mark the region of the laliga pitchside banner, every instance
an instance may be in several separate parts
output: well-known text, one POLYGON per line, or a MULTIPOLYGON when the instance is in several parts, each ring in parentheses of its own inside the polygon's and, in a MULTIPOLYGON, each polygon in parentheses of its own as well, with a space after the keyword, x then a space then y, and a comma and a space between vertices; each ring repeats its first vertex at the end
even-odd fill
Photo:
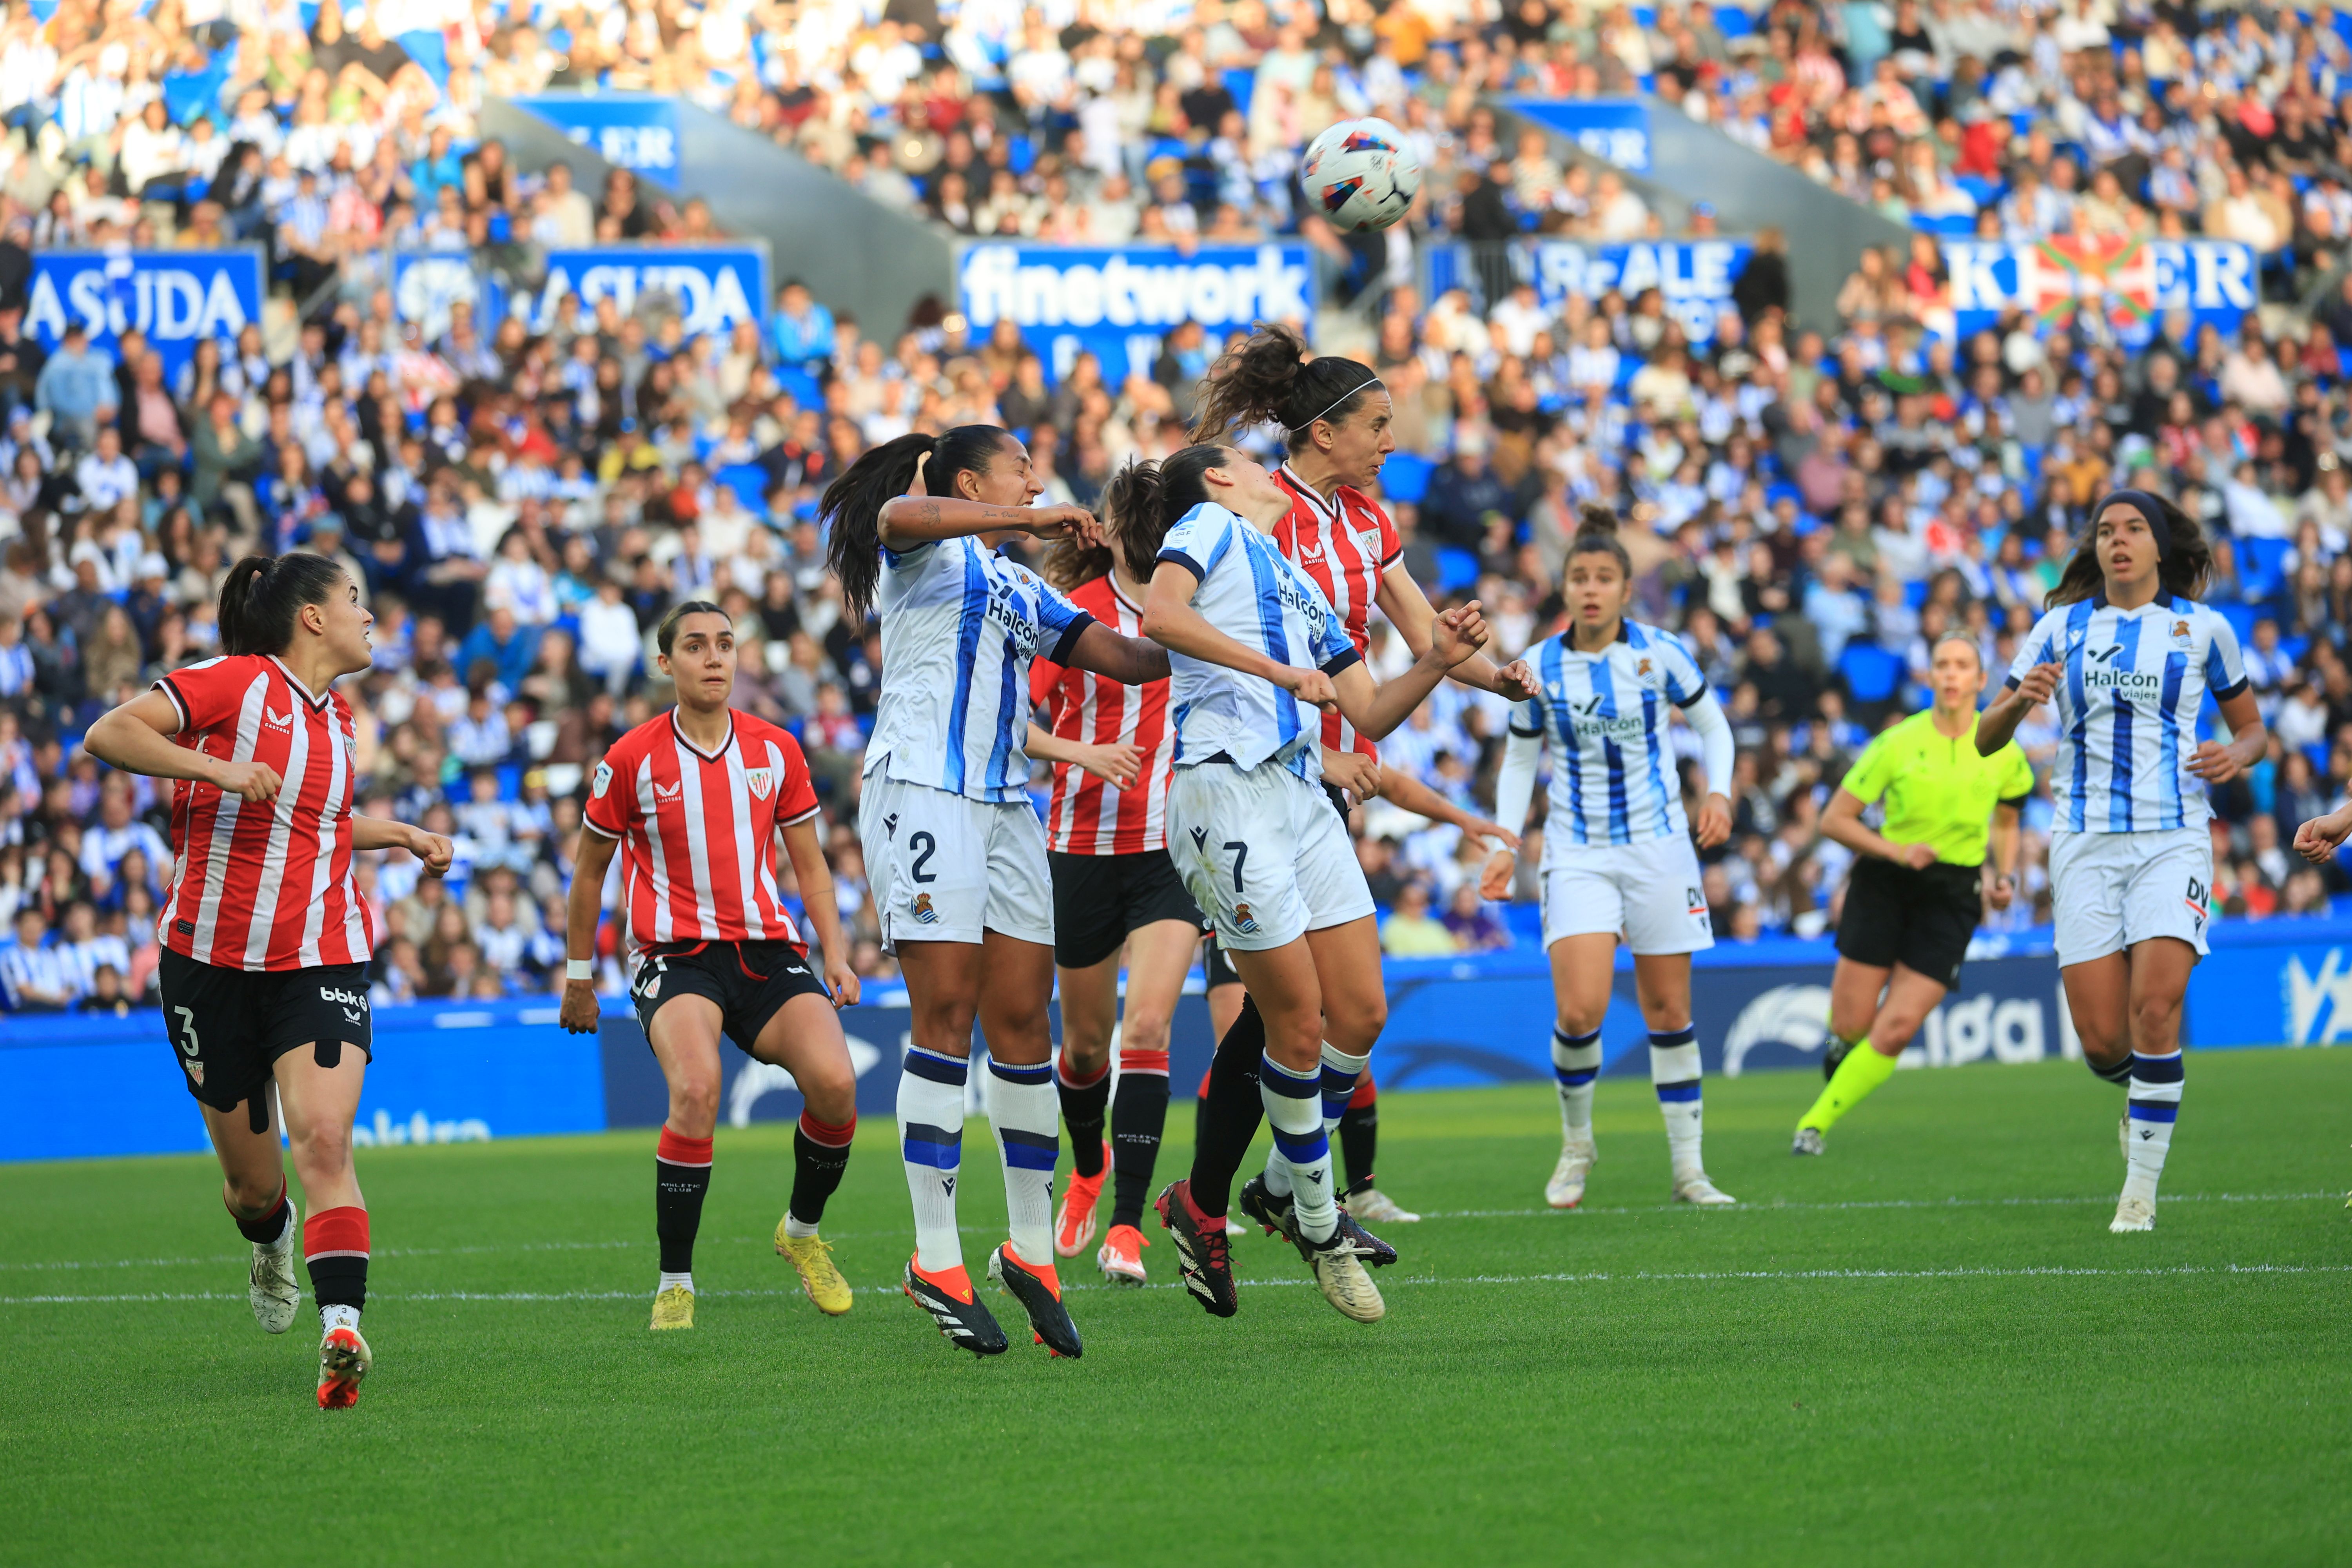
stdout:
POLYGON ((257 247, 214 251, 45 251, 35 255, 25 327, 47 349, 55 350, 69 321, 83 322, 96 345, 115 351, 121 333, 135 327, 162 356, 168 377, 186 363, 200 338, 233 341, 247 323, 260 320, 265 284, 263 258, 257 247))
POLYGON ((625 316, 646 295, 667 294, 678 302, 688 335, 730 331, 740 321, 765 324, 771 296, 768 249, 764 242, 740 242, 726 246, 621 245, 547 251, 544 276, 534 289, 515 291, 510 307, 535 331, 551 326, 564 294, 576 292, 591 309, 601 300, 612 298, 625 316))
POLYGON ((2186 310, 2197 327, 2211 322, 2227 336, 2257 303, 2257 258, 2250 247, 2231 241, 2108 238, 2052 238, 2031 244, 1948 239, 1942 247, 1950 279, 1956 331, 1964 338, 1994 325, 2000 311, 2021 308, 2042 332, 2069 329, 2137 347, 2149 341, 2168 313, 2186 310))
POLYGON ((1047 245, 982 244, 966 247, 959 261, 960 299, 976 336, 984 335, 1000 319, 1014 321, 1056 381, 1066 374, 1079 353, 1091 352, 1099 356, 1106 379, 1115 386, 1131 374, 1149 374, 1167 331, 1188 319, 1201 323, 1212 341, 1261 320, 1307 319, 1317 306, 1316 273, 1311 254, 1303 244, 1199 247, 1188 255, 1173 247, 1086 248, 1047 245))

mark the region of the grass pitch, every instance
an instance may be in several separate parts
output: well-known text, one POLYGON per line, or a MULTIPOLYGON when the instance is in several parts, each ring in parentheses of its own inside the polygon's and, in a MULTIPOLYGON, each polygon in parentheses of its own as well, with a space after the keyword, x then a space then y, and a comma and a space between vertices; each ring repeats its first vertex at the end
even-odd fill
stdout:
MULTIPOLYGON (((1391 1316, 1367 1330, 1328 1310, 1287 1247, 1258 1237, 1236 1245, 1243 1314, 1216 1322, 1174 1288, 1172 1248, 1147 1215, 1152 1290, 1100 1289, 1088 1258, 1064 1266, 1087 1353, 1068 1363, 1025 1344, 987 1364, 950 1349, 892 1286, 912 1239, 890 1129, 870 1118, 825 1227, 860 1298, 847 1319, 822 1320, 769 1245, 791 1173, 788 1126, 722 1132, 698 1260, 698 1328, 652 1338, 651 1134, 361 1152, 377 1250, 366 1325, 378 1362, 355 1413, 314 1409, 315 1314, 270 1340, 245 1306, 242 1253, 202 1158, 0 1168, 0 1563, 248 1563, 293 1553, 341 1563, 2341 1563, 2352 1540, 2352 1051, 2196 1055, 2155 1235, 2110 1237, 2120 1095, 2073 1065, 1901 1074, 1834 1133, 1826 1159, 1792 1160, 1788 1132, 1820 1080, 1787 1074, 1708 1083, 1708 1166, 1742 1207, 1706 1214, 1668 1208, 1665 1142, 1646 1084, 1603 1081, 1589 1210, 1555 1215, 1540 1201, 1559 1141, 1553 1096, 1536 1087, 1386 1098, 1383 1184, 1430 1217, 1392 1231, 1405 1258, 1381 1278, 1391 1316)), ((976 1270, 1003 1218, 985 1128, 967 1132, 966 1253, 976 1270)), ((1182 1170, 1191 1107, 1177 1107, 1162 1173, 1182 1170)))

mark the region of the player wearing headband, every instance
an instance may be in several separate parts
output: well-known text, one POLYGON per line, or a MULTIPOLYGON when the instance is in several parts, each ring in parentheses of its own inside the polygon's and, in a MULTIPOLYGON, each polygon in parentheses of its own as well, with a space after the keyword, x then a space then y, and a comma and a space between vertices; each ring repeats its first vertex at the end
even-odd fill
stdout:
POLYGON ((2024 715, 2044 701, 2055 705, 2061 741, 2050 782, 2055 814, 2050 858, 2058 955, 2070 1012, 2089 1067, 2129 1093, 2123 1131, 2127 1173, 2111 1231, 2152 1230, 2157 1190, 2182 1093, 2181 1008, 2189 971, 2205 951, 2211 867, 2207 787, 2231 780, 2263 758, 2268 742, 2231 626, 2194 598, 2209 576, 2210 553, 2195 522, 2168 500, 2126 489, 2103 498, 1998 698, 1978 721, 1977 749, 1989 756, 2009 742, 2024 715), (2210 692, 2231 740, 2197 742, 2200 708, 2210 692))
MULTIPOLYGON (((1417 658, 1431 647, 1435 611, 1402 561, 1402 544, 1393 522, 1369 493, 1395 444, 1391 398, 1374 371, 1359 362, 1334 356, 1311 358, 1302 335, 1286 325, 1264 325, 1213 366, 1196 420, 1195 441, 1224 440, 1236 427, 1273 423, 1284 429, 1286 459, 1273 476, 1293 500, 1272 540, 1322 591, 1360 657, 1368 647, 1371 614, 1376 606, 1417 658)), ((1325 785, 1344 819, 1348 795, 1361 802, 1374 795, 1488 844, 1517 847, 1514 833, 1458 806, 1407 772, 1380 769, 1377 747, 1337 710, 1321 719, 1325 785)), ((1338 1127, 1350 1215, 1365 1222, 1410 1223, 1419 1216, 1400 1207, 1375 1186, 1378 1117, 1374 1079, 1368 1065, 1357 1077, 1338 1127)), ((1482 653, 1452 671, 1453 680, 1518 701, 1534 693, 1534 678, 1523 662, 1501 668, 1482 653)), ((1246 1070, 1260 1049, 1254 1010, 1242 1045, 1231 1059, 1246 1070)), ((1255 1105, 1255 1088, 1237 1078, 1223 1091, 1255 1105)), ((1213 1081, 1203 1089, 1204 1099, 1220 1091, 1213 1081)))
POLYGON ((1988 677, 1975 638, 1957 630, 1938 637, 1930 658, 1934 704, 1879 734, 1843 778, 1822 816, 1822 832, 1858 855, 1847 883, 1837 936, 1839 956, 1831 988, 1831 1045, 1824 1066, 1831 1082, 1798 1124, 1792 1152, 1822 1154, 1824 1135, 1843 1115, 1886 1080, 1920 1025, 1953 988, 1983 908, 2006 909, 2014 891, 2020 808, 2034 786, 2032 764, 2013 741, 1985 755, 1976 749, 1977 701, 1988 677), (1865 806, 1885 800, 1883 828, 1875 831, 1861 820, 1865 806))

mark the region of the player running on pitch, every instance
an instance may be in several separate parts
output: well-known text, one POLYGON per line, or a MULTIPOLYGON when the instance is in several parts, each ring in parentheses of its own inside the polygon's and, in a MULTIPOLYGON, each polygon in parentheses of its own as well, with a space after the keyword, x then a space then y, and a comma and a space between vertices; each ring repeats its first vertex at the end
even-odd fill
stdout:
POLYGON ((100 718, 84 738, 89 754, 124 771, 176 781, 170 827, 176 868, 159 918, 163 1020, 224 1173, 223 1199, 251 1247, 250 1301, 257 1321, 273 1335, 289 1329, 300 1298, 292 1263, 298 1216, 283 1173, 281 1128, 311 1209, 299 1234, 322 1328, 317 1400, 321 1408, 350 1408, 373 1363, 360 1328, 371 1250, 369 1217, 351 1162, 352 1124, 373 1046, 367 973, 375 934, 369 906, 352 881, 355 852, 404 847, 437 877, 451 864, 451 842, 410 826, 354 815, 356 730, 351 707, 331 683, 371 668, 370 616, 350 577, 322 556, 244 557, 223 582, 217 612, 223 656, 170 672, 149 692, 100 718))
POLYGON ((2013 741, 1985 756, 1976 747, 1977 700, 1987 681, 1980 649, 1972 636, 1953 631, 1937 639, 1931 656, 1932 707, 1895 724, 1870 742, 1832 795, 1820 826, 1822 834, 1855 852, 1836 936, 1839 957, 1832 977, 1826 1088, 1797 1125, 1792 1153, 1817 1156, 1835 1122, 1888 1079, 1916 1030, 1954 986, 1983 908, 2007 909, 2015 890, 2020 808, 2033 788, 2032 766, 2013 741), (1884 827, 1875 832, 1860 820, 1864 808, 1884 797, 1884 827))
MULTIPOLYGON (((1284 431, 1286 460, 1273 476, 1293 500, 1291 508, 1271 535, 1277 549, 1321 589, 1359 655, 1366 653, 1375 605, 1416 658, 1429 649, 1435 611, 1402 561, 1403 545, 1394 523, 1370 493, 1395 445, 1392 399, 1374 371, 1359 362, 1334 356, 1310 357, 1304 338, 1288 325, 1265 324, 1213 366, 1192 430, 1195 442, 1222 442, 1240 427, 1273 422, 1284 431)), ((1325 784, 1345 821, 1343 792, 1360 802, 1376 796, 1481 841, 1517 847, 1516 831, 1465 811, 1408 772, 1379 768, 1377 744, 1334 710, 1322 714, 1325 784)), ((1368 1062, 1352 1089, 1337 1130, 1348 1182, 1342 1202, 1355 1219, 1372 1224, 1418 1221, 1377 1187, 1378 1090, 1368 1062)), ((1479 653, 1449 673, 1451 679, 1518 701, 1535 694, 1534 675, 1523 661, 1500 668, 1479 653)), ((1228 1068, 1254 1070, 1263 1043, 1255 1013, 1228 1068)), ((1254 1085, 1235 1083, 1244 1104, 1255 1095, 1254 1085)), ((1204 1079, 1203 1100, 1216 1089, 1204 1079)))
POLYGON ((1053 1253, 1053 1183, 1060 1131, 1047 1016, 1053 986, 1054 903, 1044 830, 1027 798, 1028 665, 1040 655, 1135 686, 1166 678, 1167 657, 1156 645, 1123 636, 1074 605, 998 548, 1018 535, 1100 542, 1093 516, 1076 506, 1032 507, 1042 489, 1022 442, 992 426, 902 437, 866 453, 829 487, 821 504, 849 624, 878 612, 884 658, 875 728, 866 748, 859 828, 885 943, 898 957, 908 991, 912 1034, 898 1085, 898 1115, 918 1241, 901 1283, 950 1342, 985 1356, 1007 1350, 1006 1335, 977 1300, 963 1264, 955 1194, 974 1018, 989 1046, 985 1100, 1005 1179, 1009 1238, 991 1252, 989 1275, 1024 1307, 1035 1338, 1056 1355, 1078 1356, 1082 1343, 1064 1305, 1053 1253))
POLYGON ((1977 722, 1978 750, 1997 752, 2035 705, 2054 703, 2061 739, 2049 783, 2055 810, 2050 860, 2057 952, 2069 1009, 2089 1068, 2128 1091, 2121 1132, 2127 1170, 2111 1232, 2152 1231, 2157 1192, 2182 1094, 2181 1009, 2190 970, 2206 951, 2211 860, 2207 786, 2227 782, 2262 759, 2268 742, 2233 631, 2222 616, 2194 601, 2210 571, 2211 554, 2195 521, 2168 500, 2126 489, 2103 497, 1998 697, 1977 722), (2196 741, 2200 708, 2210 692, 2231 740, 2196 741))
POLYGON ((671 609, 656 629, 659 670, 675 683, 677 706, 623 735, 594 771, 584 806, 570 898, 562 1026, 574 1033, 595 1033, 602 1011, 592 976, 606 871, 616 850, 622 855, 622 901, 634 963, 631 997, 668 1088, 669 1110, 657 1139, 655 1207, 660 1258, 650 1329, 672 1331, 694 1327, 693 1250, 709 1179, 721 1079, 721 1035, 755 1059, 786 1068, 805 1101, 794 1136, 795 1182, 773 1240, 823 1313, 845 1314, 854 1300, 817 1230, 826 1203, 845 1173, 856 1122, 856 1079, 835 1010, 859 998, 819 833, 819 808, 802 749, 790 733, 730 706, 738 662, 733 622, 717 605, 691 600, 671 609), (824 963, 821 979, 774 880, 773 846, 780 832, 824 963))
MULTIPOLYGON (((1328 1137, 1387 1016, 1372 900, 1344 825, 1321 790, 1318 708, 1337 707, 1371 736, 1385 735, 1486 639, 1475 604, 1436 618, 1432 649, 1397 679, 1376 686, 1321 591, 1270 542, 1294 499, 1259 465, 1223 445, 1199 445, 1126 473, 1119 536, 1132 570, 1155 565, 1145 604, 1146 632, 1170 649, 1177 736, 1169 807, 1170 851, 1264 1018, 1261 1101, 1275 1141, 1252 1212, 1297 1244, 1328 1300, 1357 1321, 1377 1321, 1385 1308, 1361 1262, 1361 1231, 1338 1210, 1328 1137)), ((1193 1177, 1171 1184, 1157 1202, 1163 1226, 1174 1232, 1185 1281, 1213 1314, 1229 1317, 1238 1307, 1227 1254, 1225 1199, 1238 1160, 1232 1137, 1197 1150, 1193 1177)), ((1244 1152, 1256 1117, 1238 1132, 1244 1152)))
MULTIPOLYGON (((1591 1125, 1594 1079, 1602 1066, 1601 1030, 1612 991, 1615 947, 1622 936, 1633 953, 1635 994, 1648 1028, 1649 1064, 1667 1136, 1675 1201, 1713 1207, 1736 1201, 1711 1184, 1703 1166, 1701 1059, 1692 1019, 1691 954, 1714 944, 1667 727, 1667 705, 1681 709, 1703 744, 1705 787, 1695 836, 1700 847, 1724 843, 1732 826, 1727 798, 1735 750, 1730 725, 1690 654, 1673 634, 1625 619, 1634 580, 1612 510, 1588 504, 1562 569, 1570 625, 1531 651, 1542 687, 1514 712, 1496 791, 1497 815, 1508 826, 1525 822, 1542 749, 1554 755, 1541 868, 1544 940, 1549 954, 1558 1011, 1551 1048, 1563 1121, 1563 1150, 1545 1193, 1553 1208, 1577 1207, 1598 1154, 1591 1125)), ((1490 900, 1507 897, 1517 857, 1505 850, 1488 858, 1480 890, 1490 900)))

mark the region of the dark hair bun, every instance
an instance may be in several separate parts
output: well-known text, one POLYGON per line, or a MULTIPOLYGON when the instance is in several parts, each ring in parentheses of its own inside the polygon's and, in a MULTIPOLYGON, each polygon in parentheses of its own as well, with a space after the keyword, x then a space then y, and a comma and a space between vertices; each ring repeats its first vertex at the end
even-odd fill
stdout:
POLYGON ((1577 537, 1597 536, 1614 539, 1622 523, 1615 510, 1603 503, 1589 501, 1580 503, 1577 537))

